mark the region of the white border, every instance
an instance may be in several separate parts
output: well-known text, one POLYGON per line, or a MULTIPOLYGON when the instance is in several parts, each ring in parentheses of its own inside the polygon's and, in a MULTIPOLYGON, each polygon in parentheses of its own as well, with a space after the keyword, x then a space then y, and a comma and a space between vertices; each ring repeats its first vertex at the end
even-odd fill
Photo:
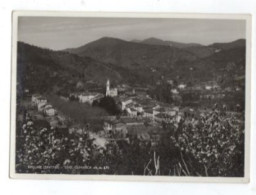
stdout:
POLYGON ((250 124, 251 116, 250 103, 251 105, 250 96, 251 85, 250 87, 251 76, 251 15, 247 14, 201 14, 159 13, 140 13, 106 12, 80 12, 34 11, 14 11, 12 16, 13 21, 12 28, 12 59, 11 82, 11 118, 10 125, 11 123, 10 144, 10 170, 9 174, 10 178, 23 179, 38 179, 81 180, 126 181, 138 181, 161 182, 203 182, 226 183, 248 183, 249 179, 250 145, 250 124), (246 104, 245 109, 246 113, 245 122, 245 150, 244 177, 235 178, 233 177, 192 177, 158 176, 129 176, 97 175, 82 175, 60 174, 23 174, 15 173, 15 154, 16 130, 15 131, 16 122, 16 66, 17 52, 18 16, 28 16, 35 17, 33 16, 50 17, 101 17, 110 18, 114 17, 118 18, 182 18, 205 19, 237 19, 246 20, 246 99, 246 104))

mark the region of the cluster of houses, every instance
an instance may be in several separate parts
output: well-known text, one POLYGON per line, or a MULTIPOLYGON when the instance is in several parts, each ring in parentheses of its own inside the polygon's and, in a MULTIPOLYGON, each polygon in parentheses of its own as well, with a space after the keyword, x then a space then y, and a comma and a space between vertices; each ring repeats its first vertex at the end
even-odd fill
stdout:
MULTIPOLYGON (((220 85, 216 82, 218 81, 205 81, 207 82, 202 82, 191 85, 193 86, 188 86, 186 83, 182 82, 178 84, 176 89, 172 89, 176 92, 173 93, 177 93, 178 89, 179 91, 190 90, 201 91, 205 91, 205 90, 207 91, 212 90, 217 91, 221 89, 220 85)), ((174 86, 174 81, 172 80, 167 80, 167 83, 173 86, 174 86)))
MULTIPOLYGON (((101 137, 112 140, 133 138, 135 137, 140 140, 150 142, 154 145, 159 143, 162 133, 164 134, 161 123, 175 120, 177 123, 184 115, 184 113, 191 113, 176 106, 159 102, 151 98, 143 88, 132 88, 126 85, 120 85, 116 88, 110 88, 109 79, 106 84, 106 93, 104 94, 97 92, 79 92, 70 94, 69 99, 72 97, 82 103, 87 103, 91 105, 94 101, 98 101, 104 97, 109 96, 113 97, 121 109, 125 114, 119 118, 116 117, 108 119, 107 117, 104 118, 104 122, 101 131, 96 134, 101 137)), ((65 117, 60 115, 47 101, 47 99, 37 94, 33 94, 31 100, 34 106, 36 106, 39 113, 42 113, 48 117, 47 119, 51 126, 56 126, 60 125, 60 121, 65 121, 65 117)), ((219 89, 216 83, 205 83, 205 93, 201 94, 200 98, 212 98, 211 95, 222 96, 215 90, 213 94, 206 93, 208 89, 208 85, 212 87, 211 89, 219 89)), ((181 83, 175 88, 170 91, 175 96, 179 96, 182 91, 186 91, 188 88, 185 83, 181 83)), ((82 131, 82 127, 73 126, 69 128, 70 133, 82 131)), ((198 86, 194 86, 201 90, 203 89, 198 86)))
MULTIPOLYGON (((159 111, 156 110, 159 108, 159 103, 149 97, 144 89, 138 89, 131 88, 127 85, 123 84, 124 85, 119 85, 115 88, 110 88, 110 82, 111 81, 107 80, 106 85, 106 93, 104 94, 97 92, 86 92, 70 93, 69 98, 73 97, 77 100, 82 103, 87 103, 91 105, 94 101, 98 101, 105 96, 109 96, 114 98, 119 105, 122 111, 127 112, 129 116, 133 117, 142 116, 148 118, 154 118, 158 116, 162 116, 159 111)), ((176 86, 176 88, 171 89, 172 99, 177 102, 182 102, 182 93, 185 93, 187 91, 196 91, 200 92, 199 99, 209 99, 224 98, 225 94, 219 92, 220 87, 216 81, 209 81, 204 83, 198 84, 193 85, 195 86, 188 87, 186 83, 181 83, 176 86), (208 93, 212 91, 214 93, 208 93)), ((163 114, 169 115, 173 116, 178 113, 178 108, 173 109, 168 105, 164 105, 167 110, 162 113, 163 114)), ((171 79, 167 82, 173 85, 174 83, 171 79)))
MULTIPOLYGON (((99 100, 105 96, 109 96, 115 99, 116 102, 124 114, 124 115, 117 119, 117 117, 111 118, 106 117, 103 119, 104 123, 102 127, 102 131, 98 132, 98 135, 107 139, 115 140, 120 139, 127 139, 127 136, 137 137, 139 139, 150 141, 155 140, 152 142, 157 143, 159 131, 158 133, 154 130, 160 131, 162 121, 167 121, 175 119, 175 121, 180 114, 180 109, 176 106, 171 106, 155 100, 149 97, 147 93, 147 88, 138 87, 132 88, 130 86, 123 84, 118 85, 116 88, 111 88, 109 79, 106 84, 106 92, 105 94, 94 92, 73 93, 69 95, 76 98, 79 102, 92 104, 95 101, 99 100)), ((82 133, 82 127, 77 127, 73 128, 70 128, 70 131, 74 131, 79 132, 79 128, 82 133)), ((172 92, 175 94, 179 94, 177 90, 172 92)), ((186 86, 185 85, 180 87, 182 88, 186 86)))
POLYGON ((46 119, 52 128, 57 128, 55 127, 61 128, 65 128, 67 127, 66 123, 67 121, 65 116, 59 112, 50 104, 48 102, 46 98, 38 94, 33 94, 31 98, 31 102, 33 106, 37 108, 37 111, 32 114, 31 114, 34 118, 39 119, 46 119))
MULTIPOLYGON (((160 122, 168 120, 179 114, 179 108, 176 106, 172 106, 159 102, 150 98, 146 91, 148 89, 142 87, 132 88, 125 84, 119 85, 115 88, 110 88, 110 82, 111 81, 107 80, 106 85, 106 92, 105 96, 112 96, 120 108, 128 117, 133 118, 139 118, 148 119, 153 122, 160 122)), ((92 104, 95 101, 99 100, 104 97, 104 95, 100 93, 94 92, 85 92, 81 93, 73 93, 69 95, 76 98, 79 102, 92 104)), ((179 91, 175 89, 171 92, 175 95, 178 95, 179 91)), ((180 88, 183 89, 187 86, 185 84, 181 84, 180 88)))
MULTIPOLYGON (((195 114, 194 109, 184 108, 182 109, 177 106, 175 106, 154 100, 147 93, 147 89, 139 87, 133 88, 127 85, 123 84, 118 85, 116 88, 111 88, 109 79, 106 83, 106 93, 94 92, 78 92, 69 94, 69 99, 74 98, 81 103, 87 103, 91 105, 96 101, 98 101, 104 97, 109 96, 115 99, 116 102, 122 111, 123 115, 120 117, 103 117, 103 123, 102 130, 96 134, 97 140, 104 139, 99 142, 104 144, 106 139, 115 141, 121 139, 130 141, 132 138, 136 138, 142 141, 151 142, 152 145, 157 145, 165 134, 162 127, 163 122, 171 122, 176 121, 176 125, 180 121, 182 117, 195 114)), ((225 96, 224 92, 220 90, 220 86, 215 82, 211 81, 212 82, 207 82, 188 87, 186 83, 181 83, 171 90, 172 95, 178 99, 180 98, 183 92, 194 90, 200 92, 199 99, 209 99, 224 98, 225 96)), ((65 122, 65 116, 63 116, 54 109, 52 105, 48 103, 46 98, 38 94, 33 94, 31 100, 33 105, 37 107, 37 112, 42 113, 47 119, 51 126, 59 126, 65 122)), ((69 127, 69 133, 82 133, 86 131, 86 128, 75 124, 69 127)), ((168 80, 169 84, 173 85, 173 80, 168 80)))
POLYGON ((137 96, 135 92, 135 95, 130 97, 128 96, 120 96, 118 100, 118 104, 120 105, 122 111, 127 113, 128 116, 135 118, 145 118, 149 119, 154 122, 157 121, 159 122, 164 121, 168 118, 171 118, 179 114, 179 107, 175 106, 171 106, 160 102, 158 102, 152 99, 146 95, 144 97, 140 96, 137 96))
POLYGON ((47 99, 38 94, 34 94, 33 96, 32 94, 31 100, 32 104, 37 107, 38 111, 45 114, 47 116, 53 116, 57 114, 57 110, 53 108, 53 106, 51 104, 47 103, 47 99))
POLYGON ((139 140, 142 143, 150 143, 154 146, 159 144, 161 139, 161 134, 165 133, 161 127, 159 126, 145 125, 145 121, 141 118, 140 119, 136 118, 125 117, 121 117, 120 119, 109 120, 104 122, 103 131, 99 132, 100 136, 104 137, 109 141, 125 140, 129 142, 128 143, 135 139, 139 140))

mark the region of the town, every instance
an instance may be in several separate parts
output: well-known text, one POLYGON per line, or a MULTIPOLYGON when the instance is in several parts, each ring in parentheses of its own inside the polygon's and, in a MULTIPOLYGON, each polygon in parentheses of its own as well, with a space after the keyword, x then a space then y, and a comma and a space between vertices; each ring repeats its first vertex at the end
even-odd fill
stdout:
MULTIPOLYGON (((208 158, 214 156, 218 158, 217 146, 213 146, 205 144, 206 150, 197 151, 198 145, 193 148, 193 144, 200 142, 200 135, 190 128, 195 128, 203 123, 204 127, 211 123, 210 128, 218 128, 223 125, 227 125, 225 121, 229 121, 228 125, 234 129, 233 136, 238 136, 237 141, 242 145, 241 136, 239 136, 244 133, 240 129, 243 124, 242 118, 241 105, 237 104, 231 108, 224 104, 213 103, 211 107, 198 106, 200 107, 186 106, 182 105, 183 94, 198 92, 198 97, 200 101, 212 101, 221 102, 228 93, 239 93, 242 89, 238 87, 232 89, 231 87, 223 89, 215 82, 206 82, 200 85, 188 87, 186 83, 183 82, 174 86, 173 81, 169 79, 166 83, 171 87, 170 92, 173 103, 167 103, 159 101, 150 96, 149 89, 141 86, 132 87, 127 84, 122 84, 112 87, 110 78, 106 82, 105 90, 96 90, 101 87, 96 87, 86 90, 82 82, 78 82, 72 93, 64 95, 61 93, 55 96, 55 101, 51 102, 52 98, 50 96, 41 94, 30 94, 29 89, 25 89, 26 99, 22 104, 22 112, 18 112, 17 121, 22 127, 18 135, 29 140, 32 138, 28 129, 34 128, 35 124, 39 121, 45 125, 39 125, 40 135, 50 130, 52 137, 48 138, 50 154, 42 154, 46 156, 55 155, 54 150, 60 151, 63 143, 71 141, 73 148, 68 150, 69 154, 69 158, 63 160, 62 166, 77 165, 77 160, 71 160, 75 155, 75 151, 79 151, 82 156, 81 163, 85 163, 90 155, 88 151, 84 148, 83 142, 87 139, 91 140, 90 149, 98 152, 102 155, 106 155, 106 152, 110 152, 109 145, 116 146, 120 149, 120 143, 130 145, 138 143, 140 147, 145 147, 148 151, 154 151, 154 159, 155 157, 155 152, 159 150, 165 139, 170 139, 167 144, 173 143, 180 151, 200 155, 204 155, 208 158), (85 109, 92 109, 88 120, 82 121, 76 120, 68 113, 70 112, 62 108, 72 103, 76 103, 78 107, 87 106, 85 109), (98 109, 102 105, 104 111, 102 115, 93 115, 94 109, 98 109), (194 137, 189 146, 186 140, 189 134, 194 137), (56 132, 66 135, 58 139, 56 137, 56 132), (181 124, 185 129, 188 128, 185 132, 180 130, 181 124), (73 136, 77 137, 78 141, 69 138, 73 136), (61 108, 56 102, 63 102, 61 108), (109 107, 104 107, 111 102, 109 107), (221 119, 226 124, 221 124, 221 119)), ((179 175, 189 175, 189 171, 185 162, 184 157, 182 157, 183 164, 175 166, 170 174, 179 175)), ((231 131, 223 137, 222 132, 214 130, 210 131, 206 129, 207 136, 218 136, 226 141, 217 144, 223 145, 228 141, 231 131)), ((32 157, 33 152, 38 152, 38 147, 33 141, 27 143, 28 156, 32 157)), ((146 165, 143 169, 144 174, 152 174, 152 171, 146 165)), ((200 163, 208 163, 207 159, 200 157, 200 163)), ((205 167, 204 174, 209 175, 205 167)), ((232 152, 235 148, 231 147, 231 151, 227 152, 232 152)), ((28 159, 32 164, 36 162, 28 159)), ((81 114, 82 119, 86 115, 81 114)), ((112 166, 104 164, 102 166, 112 166)))

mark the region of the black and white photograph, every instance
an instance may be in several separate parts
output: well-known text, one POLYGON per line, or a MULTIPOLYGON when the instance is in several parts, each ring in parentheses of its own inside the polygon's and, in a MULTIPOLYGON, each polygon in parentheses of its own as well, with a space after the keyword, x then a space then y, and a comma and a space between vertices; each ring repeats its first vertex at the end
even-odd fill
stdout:
POLYGON ((12 105, 11 154, 10 171, 13 178, 19 177, 62 176, 87 176, 105 179, 122 176, 143 180, 150 178, 169 180, 173 178, 181 178, 191 182, 195 178, 219 178, 248 179, 249 109, 248 98, 248 72, 250 64, 250 39, 248 30, 250 26, 247 15, 232 15, 190 14, 186 15, 158 14, 112 14, 90 14, 86 15, 72 14, 18 14, 14 14, 13 28, 12 105))

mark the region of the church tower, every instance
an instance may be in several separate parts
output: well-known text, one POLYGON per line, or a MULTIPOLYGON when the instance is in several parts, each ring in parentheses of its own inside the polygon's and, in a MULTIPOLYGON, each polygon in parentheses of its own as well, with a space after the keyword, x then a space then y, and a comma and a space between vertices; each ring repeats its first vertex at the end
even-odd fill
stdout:
POLYGON ((106 85, 106 96, 109 96, 110 90, 110 82, 108 78, 106 85))

